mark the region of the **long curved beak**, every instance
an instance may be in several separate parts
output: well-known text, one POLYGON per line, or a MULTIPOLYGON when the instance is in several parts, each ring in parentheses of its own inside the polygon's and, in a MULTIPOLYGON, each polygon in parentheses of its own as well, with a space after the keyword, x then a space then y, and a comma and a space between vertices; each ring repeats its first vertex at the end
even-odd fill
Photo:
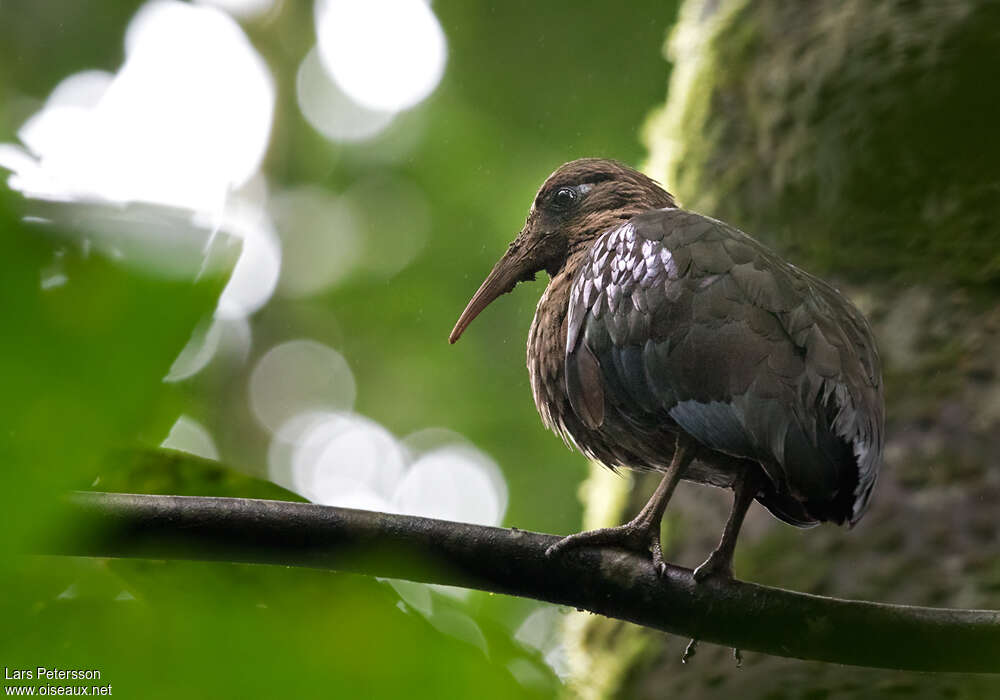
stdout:
POLYGON ((518 282, 533 280, 535 271, 531 267, 531 259, 520 235, 496 264, 467 305, 450 334, 448 342, 454 344, 479 313, 500 296, 511 291, 518 282))

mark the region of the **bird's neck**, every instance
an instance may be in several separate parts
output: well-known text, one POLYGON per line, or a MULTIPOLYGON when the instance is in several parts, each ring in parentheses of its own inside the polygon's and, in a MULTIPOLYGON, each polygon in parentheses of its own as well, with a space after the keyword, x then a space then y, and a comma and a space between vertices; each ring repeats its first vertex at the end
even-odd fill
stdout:
POLYGON ((587 246, 571 252, 556 269, 549 271, 550 279, 536 309, 540 312, 544 308, 551 317, 553 329, 563 326, 568 310, 568 305, 573 281, 587 258, 589 248, 594 242, 589 242, 587 246))
POLYGON ((550 273, 551 277, 538 303, 535 316, 529 333, 528 350, 529 365, 540 358, 546 358, 554 364, 548 368, 550 372, 561 375, 562 371, 561 367, 566 341, 568 307, 574 279, 587 258, 592 241, 588 246, 572 252, 554 274, 550 273))
POLYGON ((527 363, 534 400, 543 422, 549 428, 568 439, 568 423, 576 423, 565 392, 565 359, 568 307, 574 279, 587 258, 591 242, 586 247, 582 246, 570 253, 552 276, 539 302, 529 334, 527 346, 527 363))
POLYGON ((584 262, 591 248, 600 236, 599 234, 589 237, 582 237, 569 241, 565 254, 552 264, 547 267, 546 271, 553 281, 566 273, 571 281, 584 262))
POLYGON ((633 204, 615 209, 601 211, 588 216, 575 226, 576 230, 574 235, 569 236, 563 254, 547 266, 546 270, 554 281, 561 274, 568 273, 569 280, 573 279, 576 273, 584 263, 591 248, 603 234, 620 226, 635 216, 653 207, 645 203, 641 205, 633 204))
POLYGON ((559 272, 560 275, 565 275, 570 286, 581 268, 586 262, 589 256, 590 251, 597 239, 596 237, 582 242, 576 246, 571 247, 566 260, 559 272))

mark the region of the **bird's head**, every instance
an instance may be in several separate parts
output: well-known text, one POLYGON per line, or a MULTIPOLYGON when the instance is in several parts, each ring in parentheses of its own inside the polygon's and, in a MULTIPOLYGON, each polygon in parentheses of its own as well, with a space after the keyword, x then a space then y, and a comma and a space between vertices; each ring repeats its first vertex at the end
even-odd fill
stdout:
POLYGON ((545 270, 552 276, 558 274, 573 254, 587 249, 602 233, 643 212, 653 209, 675 206, 674 198, 652 179, 625 165, 612 160, 589 158, 572 161, 563 165, 549 176, 538 191, 523 228, 469 302, 448 339, 453 344, 477 315, 496 298, 511 291, 518 282, 534 280, 536 273, 545 270))

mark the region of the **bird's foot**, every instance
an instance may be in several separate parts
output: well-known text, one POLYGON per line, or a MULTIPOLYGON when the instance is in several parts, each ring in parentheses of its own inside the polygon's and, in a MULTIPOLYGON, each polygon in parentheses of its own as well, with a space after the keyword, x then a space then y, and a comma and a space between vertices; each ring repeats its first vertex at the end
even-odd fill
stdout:
POLYGON ((607 546, 616 547, 644 555, 649 554, 657 574, 662 576, 666 570, 666 563, 663 558, 662 549, 660 541, 659 522, 652 522, 639 517, 632 521, 621 526, 591 530, 578 533, 565 537, 549 547, 546 551, 546 556, 551 557, 579 547, 596 547, 607 546))
POLYGON ((698 583, 711 578, 722 580, 730 580, 733 578, 732 561, 732 555, 716 549, 712 553, 706 560, 694 570, 693 577, 698 583))

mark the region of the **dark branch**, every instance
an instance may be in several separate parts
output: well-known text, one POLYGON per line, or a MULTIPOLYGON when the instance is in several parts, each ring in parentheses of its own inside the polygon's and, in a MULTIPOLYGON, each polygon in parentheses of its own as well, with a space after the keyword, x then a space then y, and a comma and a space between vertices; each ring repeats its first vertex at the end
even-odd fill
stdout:
POLYGON ((169 558, 275 564, 309 567, 462 586, 535 599, 587 610, 687 637, 775 655, 875 667, 929 671, 1000 672, 1000 612, 912 607, 822 597, 734 581, 693 583, 690 570, 673 566, 659 579, 648 561, 625 552, 581 549, 550 560, 543 552, 559 538, 549 535, 413 517, 289 502, 242 499, 88 493, 77 493, 69 499, 70 514, 82 523, 73 539, 53 544, 46 553, 80 556, 169 558))

